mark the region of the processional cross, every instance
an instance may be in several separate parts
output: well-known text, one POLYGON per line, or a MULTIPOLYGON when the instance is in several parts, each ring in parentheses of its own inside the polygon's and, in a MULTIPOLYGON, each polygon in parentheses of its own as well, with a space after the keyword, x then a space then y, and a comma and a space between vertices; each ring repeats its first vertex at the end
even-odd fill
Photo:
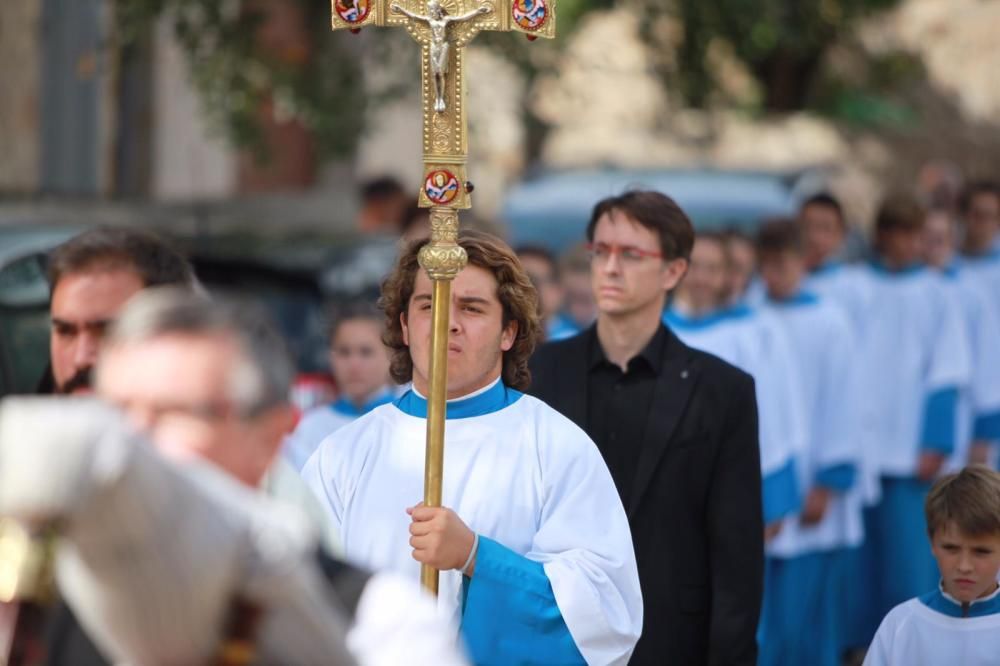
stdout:
MULTIPOLYGON (((555 36, 555 0, 382 0, 332 0, 332 28, 357 31, 366 26, 404 26, 421 46, 424 176, 419 195, 419 205, 430 209, 431 239, 420 251, 419 262, 433 282, 430 381, 428 406, 424 501, 426 506, 440 506, 442 492, 449 305, 452 280, 467 262, 466 251, 458 245, 459 210, 470 208, 472 187, 465 176, 468 153, 465 89, 464 49, 481 30, 523 32, 530 39, 555 36)), ((438 588, 438 571, 424 564, 421 570, 421 583, 435 595, 438 588)))

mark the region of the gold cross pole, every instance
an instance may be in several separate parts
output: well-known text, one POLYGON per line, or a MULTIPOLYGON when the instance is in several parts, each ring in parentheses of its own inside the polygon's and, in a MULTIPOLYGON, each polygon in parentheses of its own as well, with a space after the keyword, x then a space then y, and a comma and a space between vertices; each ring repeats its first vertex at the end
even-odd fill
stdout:
MULTIPOLYGON (((465 175, 468 154, 464 56, 464 47, 482 30, 523 32, 531 39, 555 36, 555 0, 362 0, 333 0, 332 27, 356 32, 366 26, 404 26, 421 46, 424 175, 419 197, 420 206, 430 208, 431 239, 419 254, 419 262, 433 282, 430 381, 428 406, 424 501, 427 506, 441 506, 442 491, 447 367, 447 348, 451 283, 467 262, 466 251, 457 244, 459 225, 458 210, 471 208, 470 195, 472 188, 465 175)), ((421 582, 431 593, 438 593, 438 570, 425 565, 421 568, 421 582)))

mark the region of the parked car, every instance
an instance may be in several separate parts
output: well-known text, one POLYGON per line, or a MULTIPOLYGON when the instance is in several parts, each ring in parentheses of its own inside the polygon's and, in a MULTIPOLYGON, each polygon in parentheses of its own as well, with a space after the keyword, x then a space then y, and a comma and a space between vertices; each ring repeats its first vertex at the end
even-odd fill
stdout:
POLYGON ((592 169, 543 172, 522 182, 510 190, 506 198, 502 215, 507 224, 511 242, 515 245, 527 244, 540 245, 559 253, 581 241, 593 207, 600 199, 621 193, 630 188, 654 189, 671 196, 689 214, 696 229, 721 229, 735 227, 752 233, 765 218, 793 214, 804 195, 818 189, 813 172, 782 173, 707 169, 620 170, 613 169, 592 169))

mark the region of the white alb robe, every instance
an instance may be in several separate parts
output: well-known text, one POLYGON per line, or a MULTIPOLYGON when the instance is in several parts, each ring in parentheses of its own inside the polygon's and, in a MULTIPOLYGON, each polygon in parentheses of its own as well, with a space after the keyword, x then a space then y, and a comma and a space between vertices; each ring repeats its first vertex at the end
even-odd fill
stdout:
POLYGON ((799 486, 805 490, 821 484, 835 491, 822 520, 817 524, 806 526, 800 524, 798 515, 786 522, 781 531, 768 545, 769 555, 786 558, 814 552, 828 552, 839 548, 859 546, 863 537, 861 506, 864 468, 857 434, 856 375, 854 368, 856 343, 850 323, 841 309, 827 300, 804 292, 796 297, 782 302, 768 301, 764 308, 780 321, 786 333, 803 400, 807 445, 795 461, 799 486))
POLYGON ((926 446, 950 455, 954 449, 955 403, 958 394, 969 385, 971 361, 960 308, 948 295, 943 278, 934 271, 917 266, 899 271, 888 271, 880 265, 874 264, 867 269, 872 291, 866 318, 873 323, 862 334, 857 366, 861 371, 860 389, 864 446, 877 453, 876 468, 882 476, 909 477, 915 474, 918 454, 926 446), (932 399, 937 395, 947 397, 938 403, 932 399))
MULTIPOLYGON (((576 425, 540 401, 507 388, 499 380, 481 393, 448 403, 445 439, 443 505, 453 510, 472 530, 535 563, 541 563, 566 627, 584 660, 594 664, 626 664, 642 628, 642 602, 629 525, 614 483, 596 446, 576 425), (501 405, 494 402, 499 390, 501 405)), ((417 582, 420 566, 411 556, 406 508, 419 503, 423 493, 426 420, 420 412, 406 406, 424 399, 408 393, 395 402, 378 408, 327 438, 309 461, 302 474, 328 510, 340 534, 347 559, 369 568, 398 572, 417 582)), ((440 574, 439 605, 458 620, 463 608, 463 575, 449 570, 440 574)), ((475 574, 467 586, 469 604, 482 574, 483 540, 475 574)), ((480 618, 479 622, 503 622, 502 617, 480 618)), ((478 650, 466 634, 474 660, 478 650)))
POLYGON ((864 661, 864 666, 996 666, 1000 661, 1000 590, 965 607, 940 589, 927 595, 907 601, 894 608, 882 621, 864 661))
POLYGON ((664 314, 664 323, 688 346, 713 354, 750 374, 754 378, 758 408, 760 453, 763 482, 765 521, 771 522, 798 509, 802 491, 795 482, 795 458, 805 449, 806 433, 801 396, 787 338, 780 324, 772 314, 741 306, 700 317, 689 317, 672 308, 664 314))

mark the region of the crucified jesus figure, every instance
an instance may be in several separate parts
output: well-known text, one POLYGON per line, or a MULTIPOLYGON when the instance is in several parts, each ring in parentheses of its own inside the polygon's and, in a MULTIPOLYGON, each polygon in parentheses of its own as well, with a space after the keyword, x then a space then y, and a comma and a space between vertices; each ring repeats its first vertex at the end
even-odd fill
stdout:
POLYGON ((447 108, 445 99, 446 81, 449 68, 449 57, 450 45, 448 40, 447 29, 449 25, 466 21, 490 12, 491 8, 485 4, 472 11, 454 17, 449 16, 438 0, 429 0, 427 4, 428 15, 422 15, 411 12, 397 3, 393 3, 390 8, 393 13, 402 14, 414 20, 426 22, 431 30, 430 57, 430 63, 435 85, 435 101, 434 110, 439 113, 444 112, 447 108))

